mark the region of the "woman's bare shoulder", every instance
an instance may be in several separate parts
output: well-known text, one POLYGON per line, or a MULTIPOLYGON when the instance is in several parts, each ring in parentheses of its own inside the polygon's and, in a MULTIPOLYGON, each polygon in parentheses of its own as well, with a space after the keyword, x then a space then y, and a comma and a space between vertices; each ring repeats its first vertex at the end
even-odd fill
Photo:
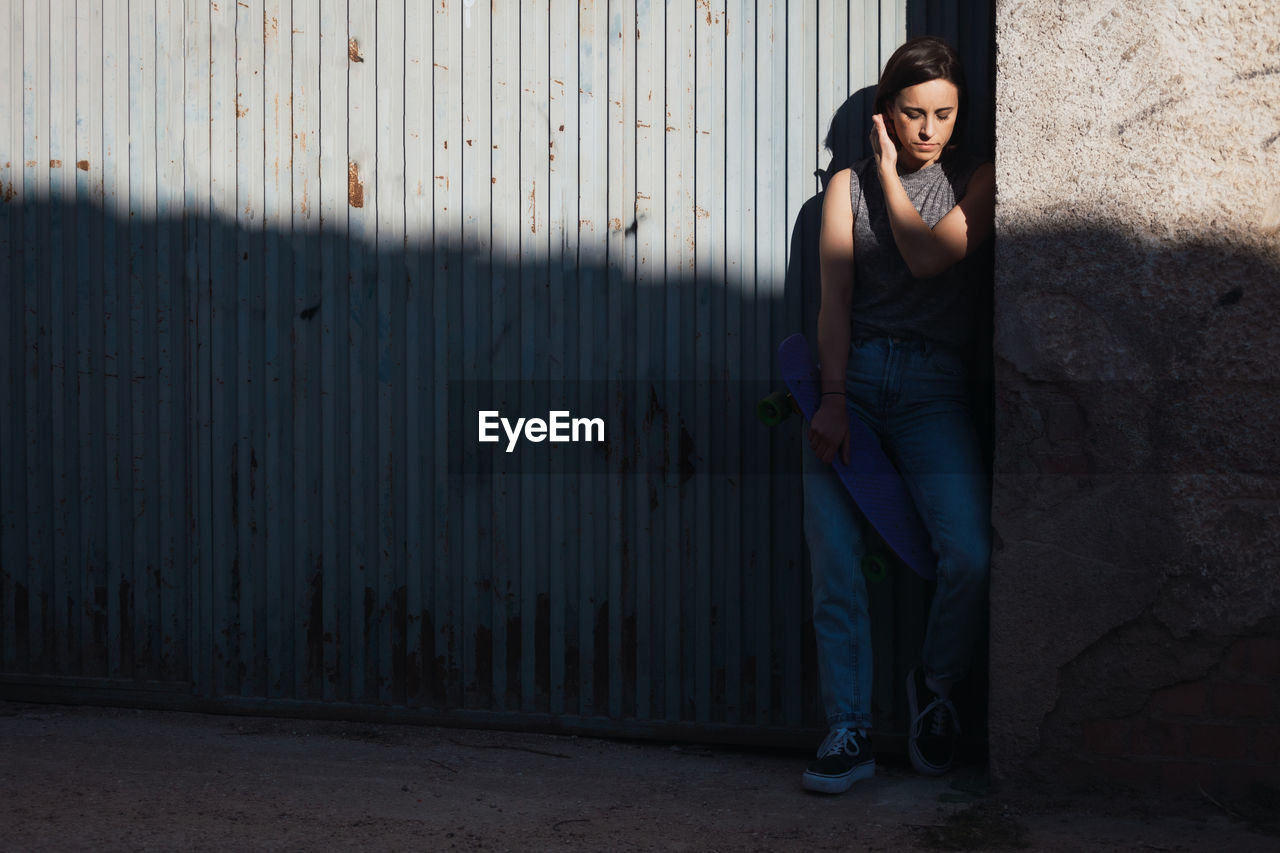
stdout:
POLYGON ((846 167, 832 174, 826 188, 828 192, 837 189, 843 188, 847 189, 853 172, 852 168, 846 167))

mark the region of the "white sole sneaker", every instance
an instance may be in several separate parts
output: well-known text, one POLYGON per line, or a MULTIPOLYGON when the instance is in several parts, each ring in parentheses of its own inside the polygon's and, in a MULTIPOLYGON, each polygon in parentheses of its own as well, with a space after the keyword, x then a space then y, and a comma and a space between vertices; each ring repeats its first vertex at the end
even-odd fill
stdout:
POLYGON ((833 794, 842 793, 850 788, 856 782, 871 778, 875 775, 875 763, 874 759, 855 765, 846 773, 838 775, 821 774, 807 771, 802 775, 802 784, 805 790, 821 793, 833 794))

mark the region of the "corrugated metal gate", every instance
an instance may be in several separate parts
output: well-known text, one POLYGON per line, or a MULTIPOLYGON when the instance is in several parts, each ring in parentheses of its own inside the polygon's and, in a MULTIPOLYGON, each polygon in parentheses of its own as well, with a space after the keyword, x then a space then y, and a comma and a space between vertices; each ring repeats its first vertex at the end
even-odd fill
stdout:
MULTIPOLYGON (((188 1, 179 12, 160 2, 14 1, 0 13, 0 330, 0 369, 8 378, 0 452, 0 680, 5 694, 293 713, 356 713, 624 733, 783 741, 820 720, 809 650, 795 423, 770 435, 750 414, 769 384, 775 342, 804 324, 815 284, 811 217, 829 122, 907 33, 908 10, 900 3, 567 3, 188 1), (527 446, 510 455, 475 440, 477 410, 532 416, 562 407, 607 421, 608 449, 527 446)), ((911 7, 911 30, 950 34, 975 69, 975 130, 989 127, 990 12, 930 3, 911 7)), ((919 588, 879 587, 881 655, 910 656, 920 624, 919 588)), ((863 140, 867 112, 856 98, 837 126, 863 140)), ((880 718, 898 726, 886 680, 880 718)))

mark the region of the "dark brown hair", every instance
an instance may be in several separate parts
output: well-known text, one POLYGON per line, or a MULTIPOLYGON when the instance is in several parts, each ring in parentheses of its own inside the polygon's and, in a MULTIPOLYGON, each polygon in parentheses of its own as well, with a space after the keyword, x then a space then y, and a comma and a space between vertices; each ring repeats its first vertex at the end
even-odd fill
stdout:
POLYGON ((885 65, 876 89, 873 108, 875 113, 885 113, 893 101, 903 89, 936 79, 944 79, 955 85, 958 92, 958 111, 950 148, 962 138, 967 109, 967 92, 964 71, 957 53, 942 39, 929 35, 908 40, 894 52, 885 65))

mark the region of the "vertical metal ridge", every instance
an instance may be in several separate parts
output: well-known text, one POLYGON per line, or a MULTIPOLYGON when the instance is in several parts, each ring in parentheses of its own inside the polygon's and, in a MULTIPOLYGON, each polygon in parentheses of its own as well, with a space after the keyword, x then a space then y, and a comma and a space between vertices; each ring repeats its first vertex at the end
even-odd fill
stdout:
POLYGON ((157 316, 155 385, 156 391, 156 452, 158 473, 156 509, 159 513, 155 559, 156 606, 153 635, 156 652, 156 679, 166 681, 190 681, 187 641, 190 630, 187 603, 189 589, 187 519, 190 513, 184 497, 190 448, 186 431, 185 318, 188 314, 182 275, 183 236, 182 231, 184 122, 184 68, 181 63, 184 17, 169 15, 156 18, 156 76, 154 137, 156 148, 157 316))
MULTIPOLYGON (((51 354, 47 326, 50 269, 47 265, 50 209, 35 203, 25 207, 24 260, 26 293, 24 338, 28 371, 33 380, 27 387, 26 413, 27 445, 27 499, 35 509, 34 518, 27 528, 28 556, 36 570, 27 574, 29 626, 28 640, 34 665, 43 668, 52 665, 51 585, 45 571, 53 562, 51 447, 43 438, 51 435, 50 401, 39 388, 51 375, 51 354)), ((49 82, 48 5, 39 3, 35 8, 37 22, 24 45, 25 77, 24 131, 25 141, 24 182, 27 200, 35 201, 48 195, 49 171, 48 109, 49 82)))
POLYGON ((188 436, 191 458, 187 484, 190 519, 187 529, 193 541, 188 549, 190 591, 190 663, 194 690, 201 695, 212 695, 215 639, 213 597, 212 473, 211 417, 209 301, 205 282, 211 280, 211 214, 212 191, 210 162, 212 153, 211 78, 212 29, 209 5, 198 0, 188 0, 184 15, 183 230, 185 291, 187 300, 185 357, 188 394, 188 436))
POLYGON ((109 225, 104 235, 104 295, 103 304, 104 342, 104 374, 106 453, 107 507, 106 530, 107 547, 106 584, 102 601, 107 629, 107 674, 114 677, 122 676, 122 641, 121 618, 124 547, 121 542, 128 513, 121 510, 132 505, 132 495, 120 479, 129 467, 129 452, 121 449, 123 396, 128 390, 128 382, 121 382, 122 371, 127 375, 127 354, 121 351, 119 327, 123 306, 118 287, 129 280, 127 252, 121 252, 121 246, 127 246, 130 208, 128 196, 128 7, 117 6, 115 17, 104 22, 104 59, 109 68, 104 94, 104 166, 110 170, 105 190, 109 206, 109 225))
MULTIPOLYGON (((551 0, 550 30, 559 40, 549 54, 549 148, 555 155, 548 168, 550 248, 553 260, 549 263, 550 288, 566 294, 560 305, 548 305, 549 394, 553 404, 562 403, 564 382, 573 376, 569 350, 569 324, 576 320, 575 289, 568 286, 576 261, 579 241, 577 177, 578 159, 578 99, 577 4, 567 0, 551 0)), ((569 658, 577 628, 572 621, 577 609, 569 606, 573 594, 568 534, 577 517, 576 491, 563 466, 552 465, 553 480, 550 495, 548 605, 548 704, 551 714, 576 713, 577 708, 570 708, 569 696, 577 697, 576 664, 571 667, 569 658)))
MULTIPOLYGON (((74 489, 79 447, 75 413, 77 303, 74 297, 75 276, 73 247, 76 243, 76 217, 74 207, 51 207, 49 227, 50 302, 49 313, 51 364, 49 383, 51 433, 44 438, 51 444, 52 508, 52 627, 54 648, 53 665, 60 671, 72 671, 77 665, 79 626, 70 590, 78 575, 79 505, 74 489)), ((48 129, 51 197, 71 198, 74 178, 75 43, 74 16, 49 8, 49 96, 50 110, 48 129), (67 21, 72 22, 72 32, 66 32, 67 21)))
POLYGON ((338 566, 340 538, 337 521, 339 505, 337 484, 344 470, 336 448, 340 429, 336 421, 339 401, 335 384, 336 362, 335 349, 342 336, 335 333, 335 321, 341 307, 336 277, 339 267, 337 238, 346 200, 343 191, 347 186, 346 146, 339 140, 337 119, 346 113, 345 25, 339 26, 336 0, 321 2, 318 17, 318 86, 316 90, 318 137, 319 186, 315 197, 320 210, 317 232, 320 284, 313 315, 318 327, 320 435, 315 448, 316 456, 325 462, 316 470, 320 489, 320 544, 310 590, 309 643, 320 698, 330 701, 347 695, 340 684, 340 665, 345 667, 346 655, 340 652, 345 635, 338 623, 338 566))
POLYGON ((377 134, 376 202, 377 206, 377 355, 376 374, 378 378, 376 480, 378 485, 377 508, 377 645, 378 677, 376 701, 389 704, 402 692, 403 676, 404 588, 404 552, 397 544, 402 532, 402 514, 405 464, 404 437, 400 426, 404 423, 403 395, 395 393, 405 380, 404 311, 397 308, 407 303, 404 258, 406 219, 404 132, 405 96, 403 87, 405 10, 403 4, 395 1, 380 8, 375 20, 374 46, 377 96, 375 126, 383 131, 377 134), (396 115, 401 117, 400 127, 396 128, 396 115))
MULTIPOLYGON (((492 377, 493 397, 505 410, 522 409, 519 378, 521 292, 518 265, 512 264, 520 258, 520 195, 519 102, 521 89, 518 23, 518 10, 493 8, 488 18, 488 40, 486 47, 490 68, 488 137, 491 244, 491 319, 486 328, 490 336, 488 375, 492 377)), ((492 530, 487 556, 488 571, 478 581, 478 589, 490 612, 490 623, 477 629, 487 631, 490 707, 508 711, 514 683, 520 672, 518 659, 511 673, 510 644, 519 634, 512 608, 522 551, 518 475, 496 470, 491 478, 492 500, 490 515, 492 530)))
POLYGON ((325 524, 322 508, 321 482, 324 466, 316 461, 322 451, 320 362, 322 288, 320 278, 321 229, 320 225, 321 135, 320 53, 321 19, 317 3, 290 4, 289 27, 279 29, 290 34, 291 202, 293 277, 289 319, 292 327, 293 380, 290 404, 293 420, 293 499, 292 594, 295 617, 293 695, 299 698, 318 698, 323 695, 325 679, 324 569, 322 552, 325 524))
POLYGON ((643 568, 635 557, 641 533, 637 519, 643 500, 629 481, 638 481, 647 459, 640 451, 636 428, 641 409, 632 389, 639 384, 643 368, 636 362, 638 331, 636 319, 646 312, 636 288, 638 219, 637 210, 637 112, 640 95, 637 87, 636 2, 628 2, 622 5, 611 42, 617 42, 620 49, 617 63, 617 97, 610 102, 620 103, 613 124, 620 137, 622 185, 616 188, 618 213, 614 241, 621 246, 619 296, 614 322, 620 334, 617 358, 610 371, 612 412, 616 412, 613 440, 619 448, 615 463, 623 474, 616 478, 614 489, 620 503, 616 518, 618 529, 617 584, 610 597, 617 605, 610 608, 611 671, 610 713, 613 718, 635 718, 640 701, 636 689, 638 652, 636 642, 638 578, 643 568))
POLYGON ((432 310, 434 431, 432 491, 434 564, 432 597, 434 622, 424 634, 430 644, 430 673, 435 676, 431 691, 433 703, 448 707, 461 707, 460 660, 461 613, 455 591, 460 585, 459 546, 462 536, 461 507, 454 490, 464 481, 450 469, 451 456, 447 438, 462 418, 450 408, 462 398, 450 392, 450 383, 460 379, 460 370, 451 373, 450 365, 456 365, 462 335, 456 319, 460 303, 461 259, 459 248, 462 244, 461 101, 462 58, 459 47, 463 22, 454 4, 441 4, 433 16, 433 87, 434 121, 433 152, 436 201, 432 310))
POLYGON ((95 281, 101 275, 102 175, 101 139, 102 15, 100 7, 85 12, 86 26, 77 26, 71 41, 75 55, 74 104, 75 141, 72 156, 64 158, 64 168, 74 168, 74 201, 76 214, 75 295, 77 319, 75 333, 76 423, 70 426, 79 442, 75 468, 79 538, 75 544, 79 562, 72 587, 79 626, 74 629, 79 640, 75 674, 86 676, 100 675, 101 641, 95 637, 95 578, 102 565, 99 549, 103 534, 102 520, 104 503, 103 483, 94 475, 103 469, 98 460, 102 441, 100 385, 94 378, 100 375, 100 288, 95 281))
POLYGON ((227 616, 236 640, 229 654, 228 693, 245 696, 256 693, 259 591, 256 476, 258 457, 255 395, 260 385, 254 353, 261 331, 258 321, 256 285, 260 282, 255 230, 261 215, 261 135, 252 132, 261 119, 261 89, 254 86, 253 33, 247 9, 238 1, 232 9, 230 28, 235 44, 230 60, 233 85, 233 111, 225 116, 232 125, 228 140, 231 145, 234 181, 231 191, 234 202, 227 260, 228 322, 225 375, 233 390, 225 410, 214 413, 233 425, 228 436, 232 452, 230 498, 234 517, 228 534, 235 544, 232 572, 232 600, 227 616))
MULTIPOLYGON (((294 667, 293 644, 286 641, 286 626, 296 625, 289 588, 293 582, 291 551, 291 486, 292 392, 289 323, 292 289, 291 255, 286 244, 292 237, 290 177, 291 136, 288 126, 291 56, 280 37, 280 17, 284 11, 275 0, 264 0, 260 10, 262 34, 263 186, 261 217, 265 236, 262 248, 263 280, 262 376, 264 433, 260 460, 263 531, 263 604, 266 654, 263 691, 266 696, 284 698, 294 695, 287 678, 294 667)), ((292 29, 285 14, 286 34, 292 29)))
MULTIPOLYGON (((545 11, 522 7, 516 31, 530 33, 520 41, 519 102, 519 198, 522 210, 528 210, 519 223, 521 313, 519 321, 519 363, 517 372, 523 400, 531 403, 534 410, 550 409, 545 388, 548 369, 547 332, 550 273, 548 266, 550 186, 549 175, 554 156, 550 104, 550 5, 545 11)), ((518 613, 520 658, 519 709, 524 712, 547 711, 549 627, 542 616, 549 604, 549 527, 553 513, 546 500, 551 485, 550 476, 544 472, 519 478, 520 530, 518 613)))
POLYGON ((435 355, 430 323, 434 289, 426 267, 431 249, 435 185, 432 155, 435 103, 432 81, 432 10, 410 2, 404 8, 405 59, 403 92, 405 193, 406 303, 404 315, 405 381, 401 392, 403 411, 403 439, 397 446, 404 455, 401 521, 404 531, 405 670, 404 702, 411 706, 430 706, 427 674, 430 670, 431 580, 435 567, 433 546, 435 519, 429 452, 435 441, 431 412, 430 356, 435 355))
MULTIPOLYGON (((688 431, 681 414, 688 411, 688 395, 683 392, 685 360, 683 353, 685 328, 667 323, 665 330, 665 401, 670 417, 664 437, 669 463, 660 501, 666 509, 663 564, 664 572, 664 720, 686 720, 687 698, 691 693, 686 675, 690 669, 682 640, 689 635, 687 602, 691 600, 692 573, 687 556, 691 532, 684 500, 683 473, 686 451, 683 440, 688 431)), ((688 149, 693 143, 693 105, 681 89, 684 80, 693 78, 680 63, 688 53, 689 31, 692 27, 693 8, 686 6, 666 10, 665 125, 665 232, 666 317, 690 317, 685 292, 692 286, 692 259, 686 242, 692 239, 688 225, 694 214, 692 193, 688 191, 684 169, 692 170, 688 149)))
MULTIPOLYGON (((658 495, 662 476, 657 471, 663 434, 658 395, 663 386, 656 362, 662 347, 652 310, 636 310, 635 378, 632 417, 639 430, 634 488, 635 531, 634 535, 636 718, 643 721, 653 718, 662 676, 657 653, 659 598, 655 593, 659 567, 655 554, 662 546, 658 495)), ((662 173, 656 141, 665 139, 665 110, 649 96, 655 88, 661 89, 661 30, 651 3, 636 3, 635 94, 635 287, 637 295, 651 291, 660 274, 664 230, 662 173)))
POLYGON ((0 44, 4 49, 5 73, 0 83, 0 143, 3 147, 0 177, 0 246, 5 250, 0 265, 12 286, 3 288, 0 298, 0 330, 4 340, 1 366, 8 383, 4 403, 5 416, 0 426, 0 567, 0 618, 0 663, 10 672, 29 666, 21 651, 24 629, 17 624, 25 609, 25 575, 20 568, 26 563, 26 506, 21 497, 25 489, 25 348, 12 345, 25 339, 21 323, 24 289, 15 285, 22 280, 21 225, 20 208, 25 202, 23 182, 23 58, 24 10, 21 4, 11 3, 0 18, 0 44))

